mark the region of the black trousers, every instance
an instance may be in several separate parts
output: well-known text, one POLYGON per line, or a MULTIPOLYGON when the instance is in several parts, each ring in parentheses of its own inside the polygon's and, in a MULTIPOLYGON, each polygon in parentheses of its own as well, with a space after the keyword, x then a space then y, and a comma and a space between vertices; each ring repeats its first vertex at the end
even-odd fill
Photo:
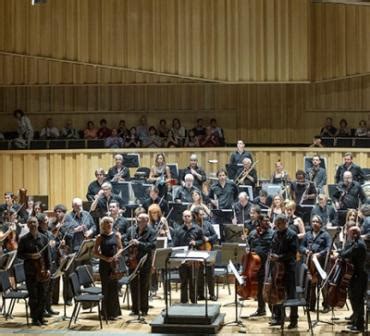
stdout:
POLYGON ((119 303, 119 294, 118 280, 113 280, 109 277, 112 271, 110 263, 105 262, 104 260, 100 260, 99 267, 99 272, 101 281, 102 289, 102 294, 104 295, 103 304, 103 315, 106 311, 107 318, 112 317, 116 317, 121 315, 121 311, 119 303))
POLYGON ((181 303, 188 303, 189 296, 190 294, 190 301, 193 303, 197 302, 196 301, 196 292, 197 272, 197 268, 191 265, 193 264, 189 262, 190 263, 185 263, 180 266, 179 269, 180 282, 181 292, 181 303))
POLYGON ((264 264, 261 268, 262 272, 259 272, 258 274, 258 278, 257 297, 258 306, 257 311, 260 312, 265 312, 265 302, 263 298, 263 291, 264 279, 265 275, 264 264))
MULTIPOLYGON (((214 266, 206 266, 206 281, 210 297, 215 295, 214 288, 214 266)), ((201 264, 199 268, 198 273, 197 290, 198 296, 202 296, 204 297, 208 294, 205 292, 204 285, 204 264, 201 264)))
POLYGON ((364 329, 364 298, 367 286, 367 273, 363 271, 364 272, 353 274, 349 288, 349 297, 353 311, 352 319, 353 325, 360 329, 364 329))
POLYGON ((29 295, 29 300, 30 314, 33 321, 40 321, 43 319, 43 315, 46 307, 47 301, 47 292, 49 284, 49 281, 43 282, 38 281, 35 274, 26 274, 26 284, 29 295))
POLYGON ((148 313, 149 305, 149 287, 151 272, 151 257, 144 264, 140 271, 140 276, 141 277, 137 276, 131 281, 130 285, 132 301, 132 311, 136 313, 140 311, 144 314, 148 313), (139 286, 140 288, 140 302, 139 299, 139 286))

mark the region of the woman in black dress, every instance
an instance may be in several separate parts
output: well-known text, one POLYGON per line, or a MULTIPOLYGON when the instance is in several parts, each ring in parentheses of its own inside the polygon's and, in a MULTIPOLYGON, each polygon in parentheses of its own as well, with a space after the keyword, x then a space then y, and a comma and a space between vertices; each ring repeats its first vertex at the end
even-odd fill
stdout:
POLYGON ((97 237, 94 248, 94 253, 96 257, 100 259, 99 270, 102 286, 102 294, 104 295, 103 304, 103 313, 107 313, 107 319, 112 320, 116 320, 121 314, 119 302, 119 295, 118 280, 111 276, 115 271, 115 266, 118 262, 119 256, 122 251, 122 247, 121 236, 119 232, 113 232, 113 219, 110 217, 102 217, 100 224, 100 233, 97 237))

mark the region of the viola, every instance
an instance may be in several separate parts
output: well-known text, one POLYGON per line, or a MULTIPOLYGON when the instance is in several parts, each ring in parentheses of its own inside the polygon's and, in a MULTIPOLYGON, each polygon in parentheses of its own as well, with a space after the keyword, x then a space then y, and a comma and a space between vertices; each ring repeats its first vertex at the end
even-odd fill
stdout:
POLYGON ((258 286, 258 280, 257 276, 259 271, 261 267, 261 258, 254 252, 247 252, 243 255, 242 260, 243 271, 241 275, 244 279, 244 285, 237 285, 237 292, 241 297, 245 299, 252 298, 257 298, 258 286))
POLYGON ((285 298, 285 288, 284 283, 285 267, 282 262, 274 261, 272 267, 271 266, 270 253, 266 263, 266 269, 264 282, 263 289, 263 298, 266 303, 273 305, 281 304, 285 298))

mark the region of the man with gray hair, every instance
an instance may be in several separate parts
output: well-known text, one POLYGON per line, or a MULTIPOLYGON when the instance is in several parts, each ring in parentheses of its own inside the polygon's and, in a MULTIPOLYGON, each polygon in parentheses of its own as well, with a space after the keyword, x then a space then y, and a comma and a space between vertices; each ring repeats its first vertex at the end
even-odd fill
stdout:
POLYGON ((175 199, 175 201, 180 203, 183 202, 188 203, 192 203, 192 191, 196 191, 200 192, 198 188, 197 188, 193 185, 194 179, 193 175, 192 174, 188 174, 186 175, 185 176, 185 181, 184 186, 180 187, 176 194, 175 199))
POLYGON ((115 165, 108 170, 107 177, 108 181, 113 182, 120 182, 129 180, 130 176, 130 172, 128 168, 123 165, 123 156, 120 154, 116 154, 114 157, 115 161, 115 165))
POLYGON ((249 197, 246 192, 240 192, 238 196, 238 202, 236 202, 233 206, 233 216, 232 223, 235 224, 244 224, 245 222, 246 221, 250 219, 250 210, 252 206, 252 205, 249 201, 249 197))
POLYGON ((194 181, 193 180, 193 185, 199 189, 201 189, 203 183, 206 179, 206 174, 204 170, 198 165, 198 159, 196 154, 191 154, 190 159, 189 166, 182 170, 180 174, 180 179, 183 185, 185 184, 185 177, 188 173, 189 174, 193 175, 194 181))

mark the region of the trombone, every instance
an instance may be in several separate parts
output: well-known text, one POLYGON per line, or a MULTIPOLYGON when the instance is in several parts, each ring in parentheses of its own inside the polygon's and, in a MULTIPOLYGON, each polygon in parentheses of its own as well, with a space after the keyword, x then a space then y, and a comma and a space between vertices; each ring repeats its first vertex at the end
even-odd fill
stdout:
POLYGON ((245 179, 246 179, 250 172, 254 169, 258 162, 259 161, 254 161, 251 166, 247 169, 243 168, 243 169, 239 175, 237 177, 234 182, 235 184, 240 185, 238 184, 243 184, 245 179))

